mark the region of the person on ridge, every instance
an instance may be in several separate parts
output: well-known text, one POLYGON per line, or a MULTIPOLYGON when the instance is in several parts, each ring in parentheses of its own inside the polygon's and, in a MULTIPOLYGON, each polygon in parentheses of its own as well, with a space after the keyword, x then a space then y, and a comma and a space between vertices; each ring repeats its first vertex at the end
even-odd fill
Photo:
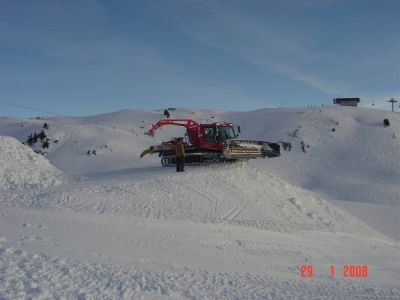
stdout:
POLYGON ((181 172, 184 171, 185 153, 183 138, 179 138, 177 141, 176 146, 176 170, 177 172, 181 172))
POLYGON ((168 109, 164 110, 164 115, 166 118, 170 118, 170 114, 168 110, 166 110, 168 109))

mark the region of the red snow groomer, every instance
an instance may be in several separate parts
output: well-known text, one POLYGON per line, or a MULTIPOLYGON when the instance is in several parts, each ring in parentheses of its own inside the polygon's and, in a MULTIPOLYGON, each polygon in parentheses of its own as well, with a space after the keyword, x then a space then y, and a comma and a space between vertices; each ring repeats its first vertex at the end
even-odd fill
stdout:
MULTIPOLYGON (((186 128, 185 151, 185 163, 190 164, 201 164, 211 162, 222 162, 251 159, 255 158, 276 157, 280 156, 280 144, 263 141, 244 140, 238 138, 239 134, 237 134, 232 123, 221 123, 201 124, 189 119, 162 119, 151 127, 146 134, 153 136, 156 130, 165 125, 169 125, 182 126, 186 128)), ((166 142, 163 142, 159 145, 151 146, 140 154, 140 159, 147 154, 159 153, 161 159, 161 165, 166 166, 175 165, 175 147, 178 137, 166 142)), ((239 133, 241 127, 237 127, 239 133)))

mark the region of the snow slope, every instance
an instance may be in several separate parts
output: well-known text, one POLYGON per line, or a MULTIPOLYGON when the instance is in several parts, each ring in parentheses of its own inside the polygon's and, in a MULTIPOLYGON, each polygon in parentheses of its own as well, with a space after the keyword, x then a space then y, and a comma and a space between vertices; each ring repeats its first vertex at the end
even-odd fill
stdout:
MULTIPOLYGON (((396 183, 400 182, 400 114, 384 111, 346 107, 325 107, 323 108, 262 110, 237 114, 231 118, 235 121, 243 125, 243 135, 250 138, 256 138, 287 141, 293 143, 293 150, 289 153, 285 151, 279 160, 266 160, 262 165, 275 171, 279 177, 310 190, 318 192, 332 198, 345 201, 375 203, 399 206, 400 192, 396 183), (383 121, 387 117, 391 122, 391 127, 383 127, 383 121), (302 141, 309 146, 304 154, 301 150, 302 141)), ((259 166, 259 162, 253 162, 259 166)))
MULTIPOLYGON (((255 166, 268 169, 289 182, 338 200, 373 203, 397 206, 400 195, 396 183, 400 181, 400 117, 398 113, 360 108, 340 107, 324 107, 320 108, 266 109, 247 112, 222 112, 199 110, 177 110, 171 112, 171 118, 191 118, 201 122, 230 121, 241 125, 242 137, 273 141, 285 141, 294 144, 291 152, 283 152, 281 158, 250 162, 255 166), (391 126, 384 128, 383 121, 387 117, 391 122, 391 126), (307 146, 304 154, 301 149, 301 141, 307 146)), ((156 134, 155 139, 143 134, 151 125, 163 117, 162 111, 126 110, 103 115, 81 118, 22 119, 0 118, 0 134, 12 136, 23 142, 29 133, 40 130, 44 121, 51 125, 47 135, 60 141, 50 146, 48 158, 57 168, 69 174, 82 174, 134 167, 146 167, 159 165, 159 159, 155 156, 140 160, 138 156, 141 151, 151 145, 181 134, 183 128, 175 127, 163 127, 156 134), (87 150, 96 150, 97 156, 86 156, 87 150)))
POLYGON ((398 247, 387 241, 356 235, 313 232, 281 233, 243 226, 166 220, 143 219, 126 216, 111 217, 106 215, 99 215, 42 210, 7 209, 1 216, 2 238, 0 249, 0 297, 5 299, 26 298, 68 298, 72 299, 95 298, 134 299, 334 299, 397 299, 400 294, 398 283, 398 247), (343 278, 342 273, 345 264, 369 265, 369 274, 368 278, 343 278), (312 278, 301 278, 299 269, 301 264, 312 265, 315 273, 312 278), (336 267, 335 278, 330 277, 331 263, 336 267))
POLYGON ((61 184, 63 178, 63 174, 49 163, 42 155, 36 153, 31 149, 12 137, 0 136, 0 190, 11 190, 29 188, 49 187, 54 185, 61 184))
POLYGON ((163 168, 161 172, 114 171, 90 176, 84 181, 48 189, 0 194, 0 245, 0 257, 4 276, 0 278, 0 295, 5 298, 28 297, 70 297, 74 299, 87 297, 169 299, 274 299, 328 297, 359 299, 389 299, 398 297, 399 246, 351 216, 322 199, 315 198, 300 188, 291 186, 269 173, 246 166, 233 166, 189 169, 183 174, 171 173, 171 168, 163 168), (343 278, 342 273, 345 264, 368 265, 370 275, 366 278, 343 278), (314 266, 314 278, 301 278, 299 268, 303 264, 314 266), (330 278, 330 264, 337 268, 336 278, 330 278))
MULTIPOLYGON (((139 152, 158 141, 182 134, 180 128, 164 128, 153 138, 143 135, 144 131, 161 117, 163 111, 128 110, 97 116, 81 118, 20 119, 0 118, 0 134, 14 136, 23 142, 32 131, 41 131, 44 121, 51 126, 46 132, 51 141, 47 157, 57 168, 79 179, 48 187, 0 190, 0 298, 64 298, 225 299, 277 299, 300 298, 395 299, 400 297, 400 251, 399 244, 371 227, 358 219, 367 216, 371 219, 379 214, 371 214, 372 209, 398 208, 399 162, 398 158, 399 115, 386 112, 325 107, 321 109, 274 109, 240 113, 177 109, 170 117, 192 118, 200 122, 233 121, 241 125, 243 138, 292 142, 294 149, 278 158, 251 161, 247 164, 215 165, 204 167, 187 167, 185 173, 175 173, 173 168, 161 168, 157 155, 139 159, 139 152), (369 273, 365 278, 347 278, 343 276, 344 265, 367 265, 369 273), (353 216, 335 205, 335 201, 361 207, 361 215, 353 216), (313 265, 313 278, 300 277, 300 265, 313 265), (387 116, 393 125, 384 129, 380 122, 387 116), (331 277, 330 266, 335 265, 335 277, 331 277), (96 150, 96 155, 87 155, 87 150, 96 150)), ((394 223, 395 214, 384 220, 386 225, 394 223)))
POLYGON ((242 130, 246 137, 285 141, 293 144, 292 152, 286 152, 277 160, 267 160, 261 163, 254 161, 250 165, 263 169, 270 170, 286 181, 302 187, 330 200, 375 228, 400 241, 400 190, 398 186, 400 179, 400 114, 391 112, 359 108, 341 107, 325 107, 323 108, 293 109, 268 109, 251 112, 241 113, 231 116, 234 121, 245 125, 242 130), (390 121, 391 127, 383 127, 383 121, 387 117, 390 121), (310 147, 305 147, 306 154, 301 149, 301 142, 310 147))
MULTIPOLYGON (((249 165, 262 170, 266 170, 294 185, 299 186, 328 200, 336 201, 343 208, 354 214, 354 202, 358 206, 366 203, 358 217, 393 238, 400 240, 399 218, 400 210, 399 202, 400 192, 398 185, 400 181, 400 119, 399 113, 361 108, 341 107, 325 107, 316 108, 297 108, 265 109, 247 112, 223 112, 204 110, 177 109, 171 112, 171 118, 191 118, 199 122, 231 121, 242 126, 242 137, 266 140, 291 142, 293 146, 291 151, 282 151, 281 158, 251 161, 249 165), (378 215, 386 214, 389 209, 392 213, 386 218, 370 218, 379 209, 378 215), (391 122, 391 126, 384 128, 383 121, 387 117, 391 122), (301 148, 301 141, 305 146, 305 154, 301 148)), ((139 159, 139 153, 151 145, 174 136, 182 136, 183 130, 179 127, 163 127, 156 134, 154 139, 143 134, 149 127, 163 116, 163 110, 155 111, 127 110, 96 116, 77 118, 62 117, 41 119, 24 119, 0 118, 0 134, 13 136, 23 142, 32 131, 40 131, 45 121, 51 126, 46 132, 52 139, 47 157, 57 168, 69 174, 77 175, 131 168, 146 168, 159 166, 159 158, 154 155, 139 159), (95 150, 97 155, 86 156, 88 150, 95 150)))
POLYGON ((161 174, 153 174, 151 178, 123 178, 103 180, 88 180, 69 187, 66 191, 64 187, 43 190, 26 191, 5 197, 12 199, 12 204, 25 208, 48 208, 65 209, 69 211, 99 214, 127 215, 145 218, 168 219, 207 223, 238 224, 272 231, 287 232, 311 231, 346 232, 374 236, 381 236, 377 232, 322 199, 314 197, 305 191, 284 182, 272 174, 246 166, 220 166, 216 165, 187 171, 185 175, 165 173, 161 174))

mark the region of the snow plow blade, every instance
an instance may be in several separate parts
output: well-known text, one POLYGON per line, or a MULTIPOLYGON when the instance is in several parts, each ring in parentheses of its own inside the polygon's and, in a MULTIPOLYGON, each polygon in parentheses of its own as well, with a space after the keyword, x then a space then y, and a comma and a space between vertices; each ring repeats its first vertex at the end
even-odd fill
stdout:
POLYGON ((242 159, 263 158, 267 157, 271 158, 280 156, 280 144, 262 141, 244 140, 240 140, 236 139, 234 140, 227 140, 224 144, 223 156, 228 159, 242 159))
POLYGON ((149 149, 145 149, 145 150, 141 152, 140 157, 141 158, 144 156, 148 154, 152 154, 153 152, 152 148, 147 148, 149 149))

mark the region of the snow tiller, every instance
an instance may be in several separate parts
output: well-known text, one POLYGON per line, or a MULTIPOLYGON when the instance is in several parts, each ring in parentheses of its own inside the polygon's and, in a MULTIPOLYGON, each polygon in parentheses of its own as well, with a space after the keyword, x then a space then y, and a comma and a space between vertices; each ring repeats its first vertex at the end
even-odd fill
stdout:
MULTIPOLYGON (((184 145, 186 154, 185 159, 185 164, 202 164, 212 162, 224 162, 257 158, 274 157, 280 156, 280 144, 263 141, 246 140, 238 139, 239 134, 235 132, 235 129, 232 123, 223 123, 201 124, 189 119, 162 119, 152 126, 146 134, 153 136, 156 130, 165 125, 169 125, 182 126, 186 128, 187 134, 184 145)), ((175 149, 178 138, 175 138, 167 142, 163 142, 159 145, 151 146, 140 154, 141 158, 147 154, 158 153, 161 158, 161 162, 163 166, 175 165, 175 149)), ((240 133, 240 126, 237 131, 240 133)))

